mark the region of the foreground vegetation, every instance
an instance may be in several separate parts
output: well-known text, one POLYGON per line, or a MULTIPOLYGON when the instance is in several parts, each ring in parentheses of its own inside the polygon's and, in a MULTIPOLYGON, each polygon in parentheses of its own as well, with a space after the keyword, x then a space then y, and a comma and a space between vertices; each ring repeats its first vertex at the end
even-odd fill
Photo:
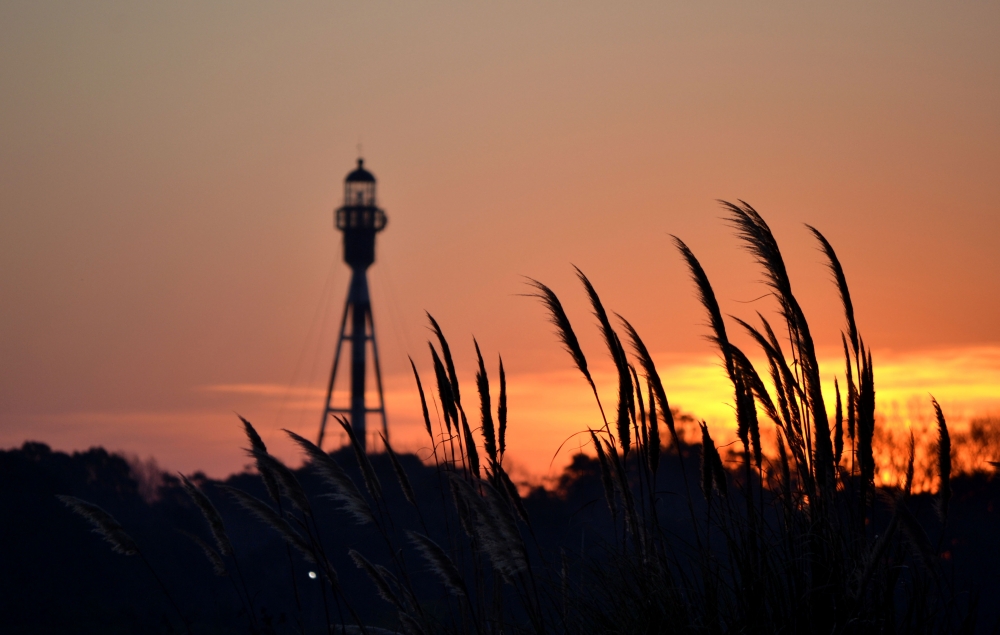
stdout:
MULTIPOLYGON (((578 271, 618 377, 617 405, 606 410, 573 327, 554 291, 534 280, 532 289, 547 308, 560 340, 595 396, 595 423, 588 432, 596 458, 609 529, 591 536, 566 535, 558 548, 539 538, 529 507, 503 467, 507 420, 505 375, 500 361, 495 392, 477 343, 476 402, 470 423, 448 342, 437 322, 430 317, 436 340, 429 345, 434 377, 429 391, 413 363, 437 486, 429 490, 417 486, 387 441, 385 447, 402 501, 391 498, 370 457, 356 445, 350 422, 339 421, 352 442, 354 467, 289 431, 346 521, 365 527, 382 543, 364 547, 332 541, 298 475, 270 454, 250 423, 243 421, 266 496, 227 486, 224 492, 281 537, 287 546, 288 583, 301 607, 295 573, 303 558, 317 578, 328 632, 486 633, 651 633, 655 632, 764 633, 972 632, 976 613, 974 602, 957 592, 941 557, 951 498, 950 434, 937 402, 938 454, 937 521, 920 518, 911 501, 914 459, 911 439, 905 482, 891 491, 875 487, 875 377, 872 355, 857 326, 846 278, 833 248, 817 230, 809 228, 827 256, 845 312, 843 381, 835 380, 835 404, 825 404, 816 354, 807 319, 795 298, 778 246, 764 220, 747 204, 726 204, 730 223, 761 267, 783 322, 724 320, 707 276, 692 251, 677 238, 675 244, 689 268, 732 388, 740 447, 738 465, 725 466, 707 425, 701 422, 702 447, 693 449, 680 442, 673 412, 651 356, 636 330, 619 315, 614 324, 590 281, 578 271), (377 628, 366 623, 355 606, 356 590, 342 587, 334 555, 346 551, 395 617, 377 628), (750 336, 766 359, 766 372, 759 372, 726 332, 734 325, 750 336), (775 427, 775 447, 762 448, 761 424, 775 427)), ((182 485, 205 518, 208 534, 192 536, 219 574, 229 576, 251 632, 270 632, 277 627, 260 619, 222 514, 198 484, 185 478, 182 485)), ((65 496, 66 504, 89 520, 118 552, 145 557, 121 524, 97 506, 65 496)), ((308 630, 303 620, 288 630, 308 630)))

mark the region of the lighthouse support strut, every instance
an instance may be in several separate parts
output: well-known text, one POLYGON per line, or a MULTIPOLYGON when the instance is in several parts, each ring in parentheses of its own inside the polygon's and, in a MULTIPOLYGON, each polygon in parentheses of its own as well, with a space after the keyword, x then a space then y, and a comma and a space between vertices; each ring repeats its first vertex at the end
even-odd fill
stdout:
POLYGON ((317 444, 321 448, 330 414, 348 414, 357 439, 362 448, 366 448, 367 440, 366 415, 371 412, 381 414, 382 432, 387 441, 389 437, 384 404, 384 395, 374 322, 371 311, 366 272, 355 268, 344 308, 336 350, 333 362, 317 444), (337 408, 333 406, 333 391, 344 341, 349 343, 351 350, 351 399, 349 408, 337 408), (377 408, 367 408, 365 398, 367 375, 366 352, 367 342, 371 342, 376 384, 379 399, 377 408), (347 324, 350 315, 351 331, 347 333, 347 324))

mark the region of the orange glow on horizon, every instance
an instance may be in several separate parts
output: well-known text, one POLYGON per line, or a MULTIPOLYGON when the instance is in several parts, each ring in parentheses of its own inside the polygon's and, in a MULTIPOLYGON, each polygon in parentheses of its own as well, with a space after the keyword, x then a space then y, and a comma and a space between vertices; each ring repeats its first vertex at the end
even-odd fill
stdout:
MULTIPOLYGON (((874 353, 877 402, 876 457, 880 485, 899 485, 905 470, 909 432, 912 428, 916 439, 915 492, 935 488, 937 482, 935 450, 937 439, 930 393, 942 404, 951 434, 953 471, 959 473, 992 469, 984 462, 1000 458, 1000 347, 979 347, 898 354, 874 353)), ((241 450, 245 443, 233 410, 218 409, 201 411, 88 413, 30 421, 31 427, 56 433, 73 447, 73 439, 85 433, 108 439, 104 446, 136 455, 153 456, 166 468, 187 471, 200 469, 217 478, 242 469, 248 464, 241 450), (193 448, 191 438, 200 440, 193 448)), ((547 373, 507 375, 509 417, 505 465, 521 481, 543 484, 557 478, 574 453, 587 450, 586 430, 603 426, 599 411, 586 382, 574 368, 547 373)), ((302 460, 280 429, 287 428, 314 439, 324 392, 321 387, 295 388, 265 384, 210 385, 198 389, 241 404, 239 413, 252 420, 273 452, 295 466, 302 460)), ((673 355, 654 355, 672 407, 708 422, 717 446, 738 450, 729 384, 718 360, 710 355, 673 355)), ((389 409, 391 440, 396 451, 414 452, 426 460, 431 455, 412 376, 394 375, 386 378, 386 399, 389 409)), ((609 372, 599 371, 593 374, 606 412, 614 412, 616 381, 609 372)), ((842 374, 842 358, 820 358, 829 393, 824 396, 833 421, 832 376, 842 374)), ((465 378, 459 365, 466 411, 475 419, 479 403, 470 376, 465 378)), ((761 428, 765 453, 774 443, 773 424, 761 413, 761 428)), ((437 408, 432 377, 422 377, 435 427, 437 408)), ((687 442, 701 442, 696 425, 679 423, 678 431, 687 442)), ((335 430, 328 430, 328 450, 347 441, 335 430)), ((370 436, 375 436, 381 425, 375 417, 369 420, 370 436)), ((498 386, 494 375, 491 386, 495 408, 498 386)), ((478 438, 478 422, 470 421, 478 438)), ((847 450, 842 465, 850 466, 847 450)))

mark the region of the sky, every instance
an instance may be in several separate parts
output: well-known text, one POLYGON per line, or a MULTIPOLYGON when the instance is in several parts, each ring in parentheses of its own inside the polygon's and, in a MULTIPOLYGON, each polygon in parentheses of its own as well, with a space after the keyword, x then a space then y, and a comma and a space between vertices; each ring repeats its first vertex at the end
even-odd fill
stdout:
POLYGON ((560 295, 598 374, 612 371, 572 266, 587 273, 608 307, 634 324, 659 364, 671 403, 722 428, 731 424, 731 401, 691 283, 670 237, 679 235, 702 261, 725 312, 747 318, 775 312, 758 269, 724 221, 718 199, 748 201, 767 219, 780 245, 820 349, 825 380, 843 372, 837 353, 844 313, 807 223, 825 233, 844 264, 862 333, 874 352, 880 409, 887 422, 925 418, 931 392, 959 422, 1000 413, 1000 6, 995 3, 634 3, 72 2, 9 2, 0 7, 0 448, 38 439, 64 451, 102 445, 174 469, 222 476, 246 465, 237 412, 255 423, 278 454, 295 461, 282 427, 315 437, 349 276, 331 213, 341 203, 343 179, 361 153, 378 180, 378 199, 389 218, 370 277, 392 439, 404 450, 426 451, 408 355, 431 381, 426 311, 434 315, 450 339, 467 395, 474 395, 476 336, 496 383, 496 357, 502 354, 511 390, 510 461, 526 475, 551 474, 556 448, 599 417, 586 384, 574 372, 526 278, 541 280, 560 295))

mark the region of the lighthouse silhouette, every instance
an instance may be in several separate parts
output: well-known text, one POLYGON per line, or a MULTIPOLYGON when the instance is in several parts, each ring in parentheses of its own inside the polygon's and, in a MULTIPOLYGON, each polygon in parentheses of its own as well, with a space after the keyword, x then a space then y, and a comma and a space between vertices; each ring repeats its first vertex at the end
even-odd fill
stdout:
POLYGON ((385 228, 387 221, 386 213, 376 205, 376 179, 364 166, 364 160, 359 157, 356 168, 345 177, 343 205, 334 211, 335 227, 343 233, 344 262, 351 267, 352 275, 341 322, 317 444, 322 447, 330 415, 346 414, 358 442, 363 450, 367 447, 367 413, 379 413, 381 417, 383 435, 388 440, 388 433, 377 345, 367 279, 367 269, 374 263, 376 234, 385 228), (345 342, 350 346, 350 405, 346 407, 335 407, 333 400, 338 369, 345 342), (378 395, 378 407, 368 408, 365 397, 367 364, 369 343, 378 395))

